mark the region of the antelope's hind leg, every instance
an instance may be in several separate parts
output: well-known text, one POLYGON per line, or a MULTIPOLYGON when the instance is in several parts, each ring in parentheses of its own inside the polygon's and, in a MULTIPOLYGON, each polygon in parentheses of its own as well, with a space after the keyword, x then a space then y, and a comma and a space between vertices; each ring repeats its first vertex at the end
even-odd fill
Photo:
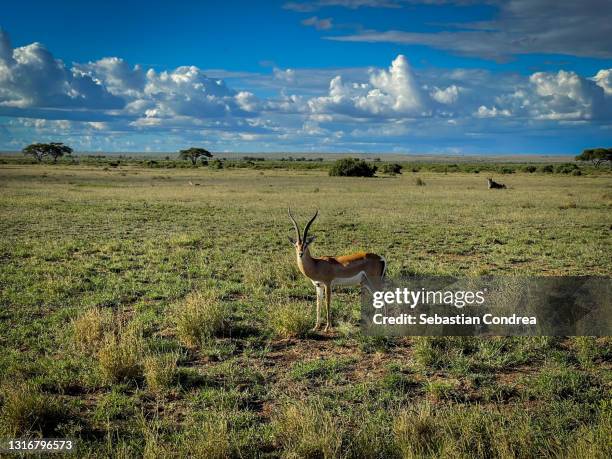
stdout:
POLYGON ((326 318, 327 316, 326 325, 323 331, 327 332, 330 331, 332 327, 331 318, 331 284, 327 284, 325 285, 326 307, 326 318))
POLYGON ((316 289, 316 293, 317 297, 316 302, 316 322, 314 327, 312 331, 318 331, 321 327, 321 302, 323 301, 324 293, 324 288, 318 283, 313 282, 316 289))

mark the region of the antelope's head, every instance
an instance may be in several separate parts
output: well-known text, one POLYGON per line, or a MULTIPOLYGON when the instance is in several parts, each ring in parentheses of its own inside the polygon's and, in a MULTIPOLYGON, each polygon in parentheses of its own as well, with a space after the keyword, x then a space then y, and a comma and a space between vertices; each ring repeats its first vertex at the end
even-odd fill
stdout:
POLYGON ((288 208, 288 213, 294 227, 296 235, 296 239, 289 237, 289 241, 294 245, 297 255, 301 259, 309 245, 314 241, 315 237, 313 236, 308 237, 308 231, 311 225, 314 221, 318 214, 318 209, 315 214, 306 225, 302 236, 300 232, 298 224, 294 218, 291 213, 290 208, 288 208))

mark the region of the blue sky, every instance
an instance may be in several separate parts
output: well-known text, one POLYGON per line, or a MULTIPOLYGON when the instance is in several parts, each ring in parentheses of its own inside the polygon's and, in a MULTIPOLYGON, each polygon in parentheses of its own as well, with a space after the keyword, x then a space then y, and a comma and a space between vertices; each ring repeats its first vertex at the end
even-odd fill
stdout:
POLYGON ((603 0, 577 2, 544 0, 477 1, 411 0, 336 0, 251 2, 227 0, 223 2, 135 2, 24 1, 4 6, 0 22, 0 149, 16 150, 33 141, 63 141, 82 151, 171 151, 198 144, 216 151, 391 152, 460 154, 515 153, 572 154, 586 147, 612 144, 612 39, 612 4, 603 0))

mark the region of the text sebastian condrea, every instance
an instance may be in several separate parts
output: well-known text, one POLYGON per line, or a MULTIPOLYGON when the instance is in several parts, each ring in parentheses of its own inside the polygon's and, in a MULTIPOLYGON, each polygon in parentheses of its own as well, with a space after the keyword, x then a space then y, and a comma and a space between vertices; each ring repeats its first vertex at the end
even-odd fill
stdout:
POLYGON ((534 325, 538 322, 535 316, 518 316, 514 314, 510 316, 494 316, 491 314, 484 314, 482 317, 478 316, 468 316, 463 314, 452 316, 448 316, 421 314, 417 316, 412 314, 402 314, 395 316, 385 316, 381 313, 373 315, 373 322, 377 325, 478 325, 482 324, 489 325, 534 325))

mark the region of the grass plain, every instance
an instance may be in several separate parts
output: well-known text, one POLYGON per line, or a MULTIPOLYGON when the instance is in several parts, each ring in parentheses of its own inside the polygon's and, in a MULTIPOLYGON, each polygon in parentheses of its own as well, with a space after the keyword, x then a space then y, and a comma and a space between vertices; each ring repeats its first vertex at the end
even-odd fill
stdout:
POLYGON ((386 256, 390 275, 435 274, 612 275, 612 175, 603 173, 580 176, 517 173, 501 177, 508 190, 486 190, 485 174, 419 172, 371 179, 328 177, 324 170, 257 169, 154 169, 130 165, 105 170, 101 165, 0 165, 0 289, 0 437, 36 436, 77 438, 78 457, 381 457, 610 457, 612 432, 611 374, 612 342, 609 338, 367 338, 359 334, 359 289, 337 290, 333 302, 335 333, 312 335, 315 295, 311 284, 298 272, 287 236, 293 234, 285 209, 290 204, 302 223, 319 207, 321 214, 310 232, 318 236, 312 248, 314 255, 335 255, 364 249, 386 256))

